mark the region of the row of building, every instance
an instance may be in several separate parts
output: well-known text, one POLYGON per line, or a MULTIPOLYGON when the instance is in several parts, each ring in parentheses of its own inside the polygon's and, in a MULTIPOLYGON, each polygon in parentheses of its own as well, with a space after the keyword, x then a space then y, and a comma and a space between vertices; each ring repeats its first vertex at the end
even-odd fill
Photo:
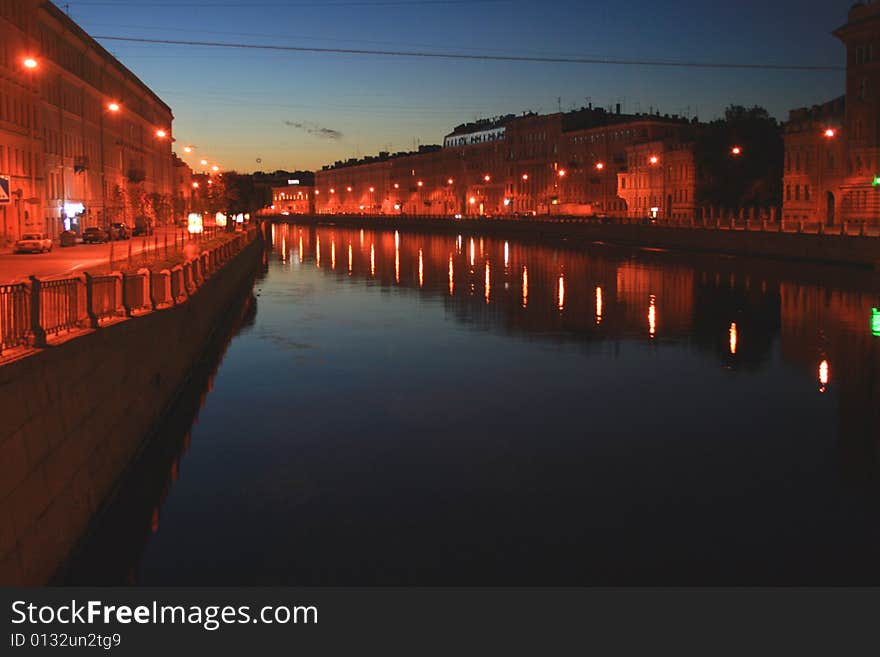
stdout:
POLYGON ((452 216, 533 215, 582 215, 698 221, 736 215, 821 223, 880 223, 880 2, 855 4, 845 25, 834 32, 847 50, 846 95, 827 104, 792 111, 785 126, 774 125, 779 148, 767 148, 768 134, 738 134, 736 126, 724 130, 678 116, 621 113, 620 107, 609 110, 590 106, 569 113, 511 115, 460 125, 444 138, 442 145, 421 147, 417 152, 387 154, 335 163, 316 173, 315 186, 293 185, 273 190, 273 210, 286 213, 344 213, 452 216), (746 197, 754 189, 763 189, 766 193, 746 197))
POLYGON ((62 231, 118 221, 155 223, 170 220, 177 198, 187 193, 180 178, 190 178, 181 161, 176 164, 172 150, 172 110, 153 91, 51 2, 36 0, 0 0, 0 232, 0 248, 26 232, 40 232, 55 237, 62 231))

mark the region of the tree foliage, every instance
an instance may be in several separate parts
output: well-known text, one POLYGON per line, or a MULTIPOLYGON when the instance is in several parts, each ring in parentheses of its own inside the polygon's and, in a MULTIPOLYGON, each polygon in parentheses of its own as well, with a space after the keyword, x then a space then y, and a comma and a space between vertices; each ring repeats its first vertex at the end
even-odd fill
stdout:
POLYGON ((725 112, 725 117, 702 126, 696 148, 696 161, 702 184, 697 187, 701 190, 697 199, 699 203, 735 209, 743 207, 768 207, 781 205, 784 151, 782 126, 763 108, 758 106, 748 108, 732 104, 725 112), (742 153, 737 156, 732 153, 733 147, 739 147, 742 153))

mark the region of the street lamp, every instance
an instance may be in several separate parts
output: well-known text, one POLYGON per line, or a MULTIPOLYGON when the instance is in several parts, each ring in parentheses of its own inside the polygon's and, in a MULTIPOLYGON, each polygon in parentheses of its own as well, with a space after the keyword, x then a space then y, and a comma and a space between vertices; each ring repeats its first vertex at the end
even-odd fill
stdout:
POLYGON ((484 177, 484 181, 488 183, 489 182, 491 181, 491 176, 487 174, 484 177))
POLYGON ((602 162, 598 162, 597 164, 596 162, 595 168, 600 171, 604 170, 605 166, 606 165, 602 162))
POLYGON ((731 154, 736 157, 740 156, 743 152, 742 148, 739 146, 734 146, 731 150, 731 154))
POLYGON ((119 112, 121 108, 119 104, 115 102, 112 102, 108 103, 107 108, 110 112, 117 113, 119 112))
POLYGON ((649 158, 649 162, 652 166, 656 166, 659 162, 659 157, 655 155, 653 155, 649 158))
POLYGON ((835 137, 836 135, 836 130, 833 128, 827 128, 824 132, 825 137, 830 139, 835 137))
MULTIPOLYGON (((30 83, 31 83, 32 102, 29 108, 29 118, 28 122, 29 130, 29 156, 30 182, 30 197, 34 198, 37 196, 36 191, 36 165, 37 163, 35 151, 35 122, 37 111, 37 90, 34 81, 33 74, 39 66, 38 61, 33 57, 29 56, 23 59, 22 63, 30 83)), ((18 236, 20 239, 22 230, 20 218, 21 212, 21 199, 19 199, 19 225, 18 236)), ((6 228, 4 225, 4 240, 6 237, 6 228)))
POLYGON ((168 136, 166 131, 162 129, 158 129, 156 132, 156 137, 160 139, 163 139, 168 136))

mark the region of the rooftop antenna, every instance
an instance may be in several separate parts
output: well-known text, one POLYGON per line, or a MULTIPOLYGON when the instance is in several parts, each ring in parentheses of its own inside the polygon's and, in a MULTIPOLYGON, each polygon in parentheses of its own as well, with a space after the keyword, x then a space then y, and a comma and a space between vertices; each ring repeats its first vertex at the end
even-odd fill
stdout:
POLYGON ((558 112, 561 113, 561 97, 557 97, 558 112))

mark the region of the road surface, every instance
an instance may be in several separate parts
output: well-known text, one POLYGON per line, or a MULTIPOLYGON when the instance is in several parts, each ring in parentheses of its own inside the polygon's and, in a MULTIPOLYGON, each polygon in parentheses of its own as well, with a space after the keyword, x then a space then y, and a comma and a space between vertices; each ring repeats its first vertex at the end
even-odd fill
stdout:
MULTIPOLYGON (((98 244, 78 244, 72 247, 59 247, 56 242, 51 252, 40 254, 0 254, 0 284, 6 284, 27 279, 31 274, 40 278, 61 277, 78 274, 108 264, 110 253, 110 243, 98 244)), ((129 240, 113 241, 114 261, 118 262, 128 256, 129 240)), ((130 240, 133 255, 141 253, 144 248, 144 237, 135 237, 130 240)), ((160 230, 155 231, 158 236, 160 249, 164 246, 165 234, 160 230)), ((168 231, 169 248, 173 245, 175 232, 168 231)), ((153 247, 153 237, 149 237, 151 250, 153 247)), ((179 228, 175 233, 180 234, 179 228)))

